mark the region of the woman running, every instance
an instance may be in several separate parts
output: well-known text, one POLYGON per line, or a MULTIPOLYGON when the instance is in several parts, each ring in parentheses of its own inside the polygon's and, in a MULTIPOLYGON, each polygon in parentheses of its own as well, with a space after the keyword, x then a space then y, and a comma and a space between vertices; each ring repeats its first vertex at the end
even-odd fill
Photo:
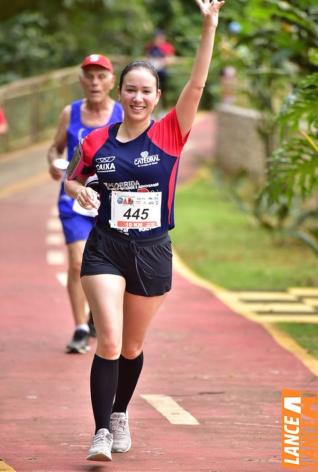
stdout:
POLYGON ((97 347, 91 370, 91 398, 96 428, 87 459, 106 461, 111 460, 111 452, 127 452, 131 446, 127 409, 143 366, 143 345, 150 323, 171 287, 172 267, 172 253, 168 231, 174 227, 174 194, 180 154, 188 136, 195 117, 207 77, 213 49, 214 39, 220 9, 224 1, 195 0, 202 14, 203 22, 201 39, 189 79, 181 93, 175 107, 167 115, 157 122, 152 121, 152 114, 160 98, 159 82, 156 70, 148 62, 136 61, 128 64, 121 73, 119 87, 119 97, 124 110, 124 118, 122 122, 92 132, 83 140, 68 169, 68 178, 76 181, 66 183, 66 190, 82 207, 87 209, 99 207, 96 225, 92 231, 85 246, 81 274, 82 285, 92 311, 97 333, 97 347), (101 188, 100 197, 94 190, 83 185, 88 176, 97 173, 101 188))

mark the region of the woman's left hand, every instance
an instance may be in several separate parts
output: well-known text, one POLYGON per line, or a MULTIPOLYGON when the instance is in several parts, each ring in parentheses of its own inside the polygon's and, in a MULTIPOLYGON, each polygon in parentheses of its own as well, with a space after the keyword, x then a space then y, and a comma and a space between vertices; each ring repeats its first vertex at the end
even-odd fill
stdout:
POLYGON ((91 188, 83 186, 81 187, 80 187, 78 191, 75 199, 76 199, 80 206, 87 210, 96 209, 98 210, 100 204, 99 195, 96 191, 91 188))
POLYGON ((217 27, 218 23, 219 10, 221 9, 225 2, 226 1, 210 0, 195 0, 196 3, 200 9, 202 15, 204 19, 210 26, 217 27))

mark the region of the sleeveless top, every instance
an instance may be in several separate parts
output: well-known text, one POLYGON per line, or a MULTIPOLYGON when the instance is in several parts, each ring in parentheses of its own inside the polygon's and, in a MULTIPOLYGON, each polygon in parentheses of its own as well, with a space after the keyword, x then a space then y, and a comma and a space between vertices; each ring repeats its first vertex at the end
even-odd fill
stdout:
MULTIPOLYGON (((94 130, 101 128, 107 125, 122 121, 123 117, 123 110, 121 105, 119 102, 115 102, 113 108, 110 118, 104 125, 95 127, 88 127, 83 124, 81 118, 81 107, 85 99, 81 99, 73 102, 71 104, 70 122, 67 131, 67 158, 69 162, 72 158, 75 150, 81 140, 94 130)), ((62 182, 58 200, 58 204, 59 214, 62 216, 72 216, 74 212, 73 208, 74 200, 65 193, 64 186, 64 182, 62 182)))

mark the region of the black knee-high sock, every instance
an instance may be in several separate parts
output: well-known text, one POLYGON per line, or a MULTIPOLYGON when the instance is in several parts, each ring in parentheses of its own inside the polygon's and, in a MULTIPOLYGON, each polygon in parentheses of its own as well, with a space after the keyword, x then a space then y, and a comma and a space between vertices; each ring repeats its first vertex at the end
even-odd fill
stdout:
POLYGON ((101 428, 105 428, 109 429, 110 416, 112 411, 112 407, 117 387, 118 379, 118 372, 119 360, 108 360, 95 355, 93 360, 90 379, 91 399, 94 417, 95 419, 96 429, 95 433, 101 428))
POLYGON ((131 360, 126 358, 121 355, 119 359, 119 370, 118 383, 116 395, 115 400, 113 407, 113 412, 126 412, 127 407, 130 401, 138 381, 143 365, 143 352, 136 358, 131 360))

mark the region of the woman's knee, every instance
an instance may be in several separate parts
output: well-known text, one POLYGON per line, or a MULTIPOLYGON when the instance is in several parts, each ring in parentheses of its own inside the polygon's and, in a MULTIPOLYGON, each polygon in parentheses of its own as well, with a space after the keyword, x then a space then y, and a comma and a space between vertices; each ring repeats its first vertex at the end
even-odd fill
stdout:
POLYGON ((141 353, 143 350, 143 343, 135 342, 134 343, 130 343, 127 345, 122 347, 121 353, 123 357, 125 357, 127 359, 134 359, 138 357, 141 353))
POLYGON ((97 347, 96 351, 98 355, 107 359, 116 359, 120 356, 121 350, 121 344, 120 340, 114 339, 109 339, 109 337, 99 336, 98 335, 97 342, 97 347))

